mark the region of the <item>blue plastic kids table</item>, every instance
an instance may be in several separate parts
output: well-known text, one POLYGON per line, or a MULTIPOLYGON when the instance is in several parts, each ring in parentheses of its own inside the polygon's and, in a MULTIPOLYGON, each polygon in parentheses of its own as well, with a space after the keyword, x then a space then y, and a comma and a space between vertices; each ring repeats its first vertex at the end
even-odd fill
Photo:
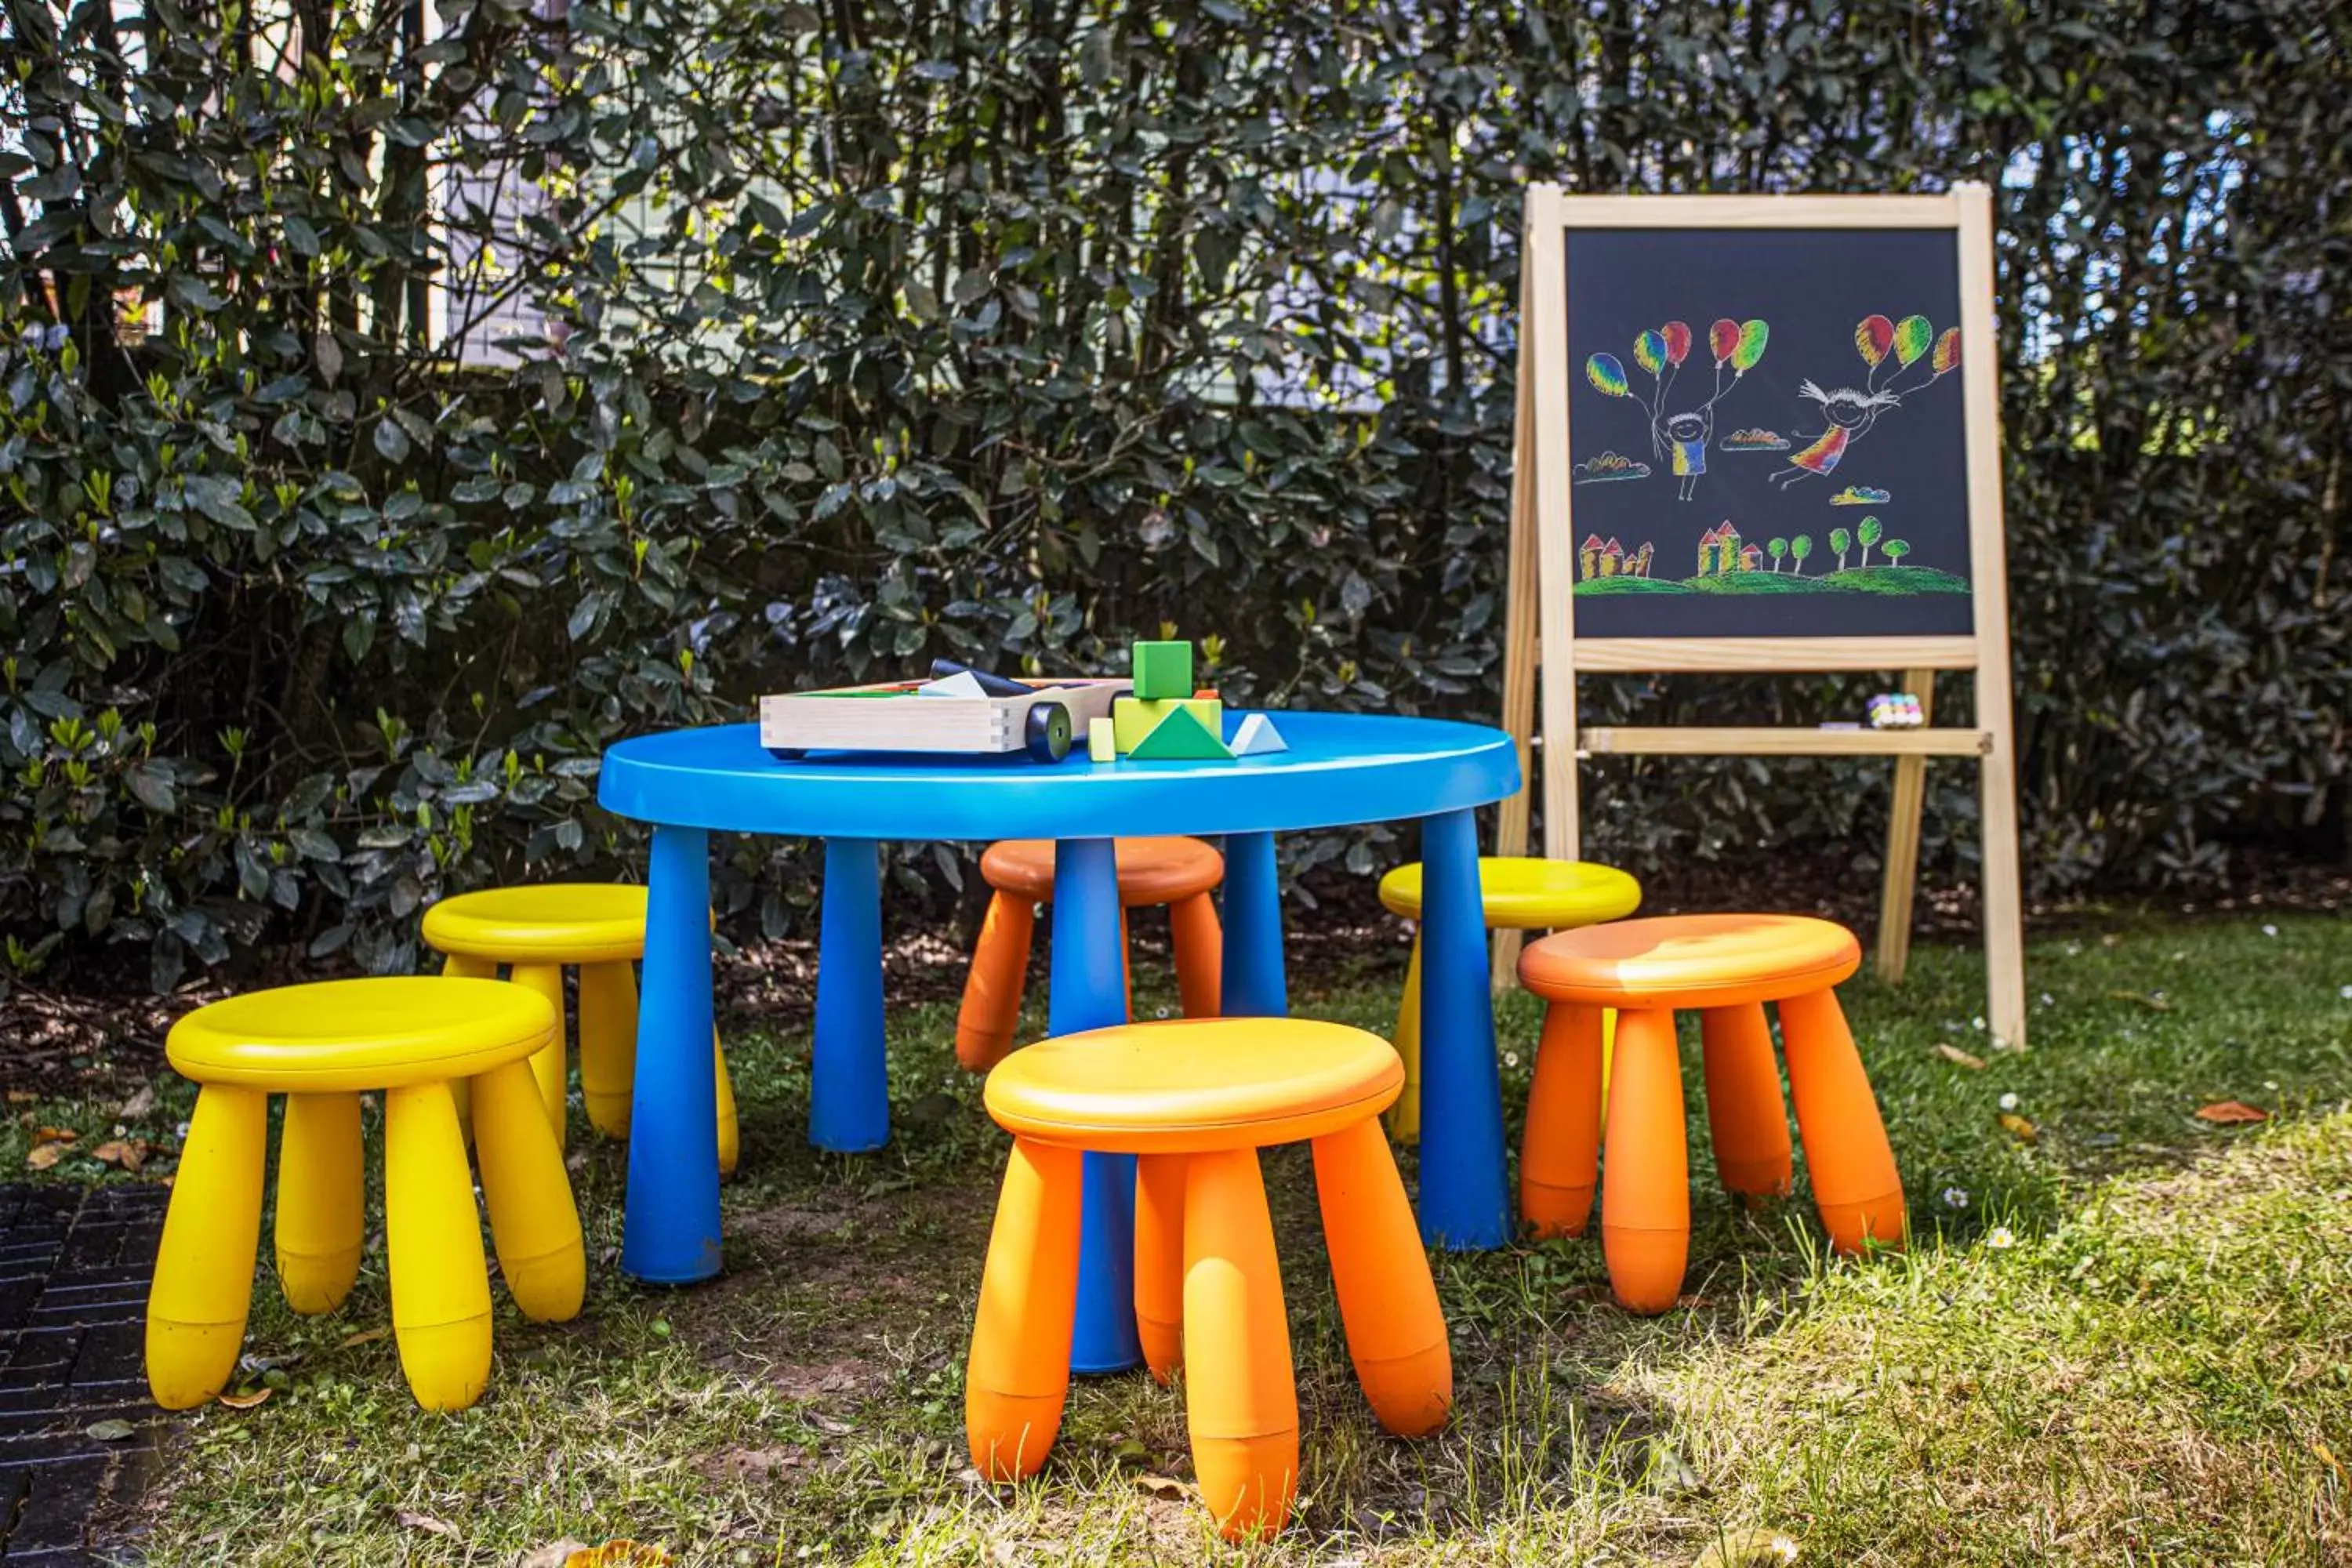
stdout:
MULTIPOLYGON (((812 1141, 829 1151, 870 1151, 887 1139, 877 846, 884 840, 1056 840, 1048 1031, 1057 1035, 1118 1024, 1126 1015, 1113 839, 1158 833, 1223 837, 1225 860, 1223 1006, 1228 1016, 1280 1016, 1287 1010, 1274 834, 1419 817, 1425 866, 1420 1222, 1432 1241, 1466 1249, 1502 1245, 1512 1234, 1473 808, 1515 793, 1520 775, 1510 738, 1481 725, 1383 716, 1284 712, 1275 715, 1288 751, 1234 761, 1036 763, 1021 755, 949 758, 818 752, 788 763, 770 757, 750 724, 665 732, 621 742, 604 754, 599 800, 617 814, 654 825, 622 1268, 648 1282, 692 1282, 720 1269, 720 1220, 715 1129, 708 834, 713 830, 812 837, 825 840, 811 1119, 812 1141)), ((1133 1156, 1100 1155, 1087 1162, 1074 1369, 1094 1373, 1139 1364, 1132 1308, 1133 1156)))

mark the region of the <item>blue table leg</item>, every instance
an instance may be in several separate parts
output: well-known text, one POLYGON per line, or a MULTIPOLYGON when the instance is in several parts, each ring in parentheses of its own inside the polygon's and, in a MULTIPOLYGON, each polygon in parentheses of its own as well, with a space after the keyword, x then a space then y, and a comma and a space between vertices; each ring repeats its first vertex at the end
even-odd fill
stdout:
POLYGON ((810 1136, 814 1146, 835 1152, 865 1152, 885 1145, 889 1131, 885 1043, 878 845, 870 839, 830 839, 825 842, 812 1079, 810 1136))
POLYGON ((705 1279, 719 1272, 721 1246, 715 1080, 711 1047, 713 1000, 708 834, 700 828, 656 826, 652 837, 646 941, 631 1121, 622 1261, 624 1272, 646 1282, 675 1284, 705 1279))
MULTIPOLYGON (((1055 1037, 1127 1022, 1118 897, 1113 842, 1108 838, 1058 841, 1055 861, 1048 1032, 1055 1037)), ((1142 1360, 1135 1317, 1133 1282, 1135 1155, 1088 1153, 1084 1161, 1078 1296, 1071 1352, 1072 1370, 1081 1373, 1116 1372, 1138 1366, 1142 1360)))
POLYGON ((1273 835, 1269 833, 1229 834, 1224 843, 1225 866, 1222 988, 1222 1010, 1225 1016, 1286 1016, 1286 997, 1279 888, 1273 835))
POLYGON ((1424 882, 1422 996, 1423 1096, 1420 1219, 1424 1237, 1454 1250, 1503 1247, 1514 1235, 1507 1191, 1500 1089, 1474 813, 1461 809, 1427 818, 1422 826, 1424 882))

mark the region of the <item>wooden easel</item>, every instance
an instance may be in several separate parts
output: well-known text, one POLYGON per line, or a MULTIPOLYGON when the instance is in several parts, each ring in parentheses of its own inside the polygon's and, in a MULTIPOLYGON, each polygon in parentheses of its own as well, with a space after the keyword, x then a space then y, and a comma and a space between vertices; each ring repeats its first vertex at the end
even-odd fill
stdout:
MULTIPOLYGON (((1995 356, 1990 191, 1967 183, 1942 196, 1759 197, 1569 196, 1558 187, 1536 185, 1528 192, 1503 697, 1505 726, 1519 740, 1523 772, 1530 772, 1540 665, 1546 854, 1570 860, 1579 857, 1579 762, 1591 754, 1892 756, 1896 760, 1875 968, 1884 979, 1900 981, 1907 958, 1927 758, 1974 756, 1979 764, 1989 1028, 1997 1044, 2022 1048, 2026 1025, 1995 356), (1569 430, 1570 356, 1565 283, 1566 233, 1571 227, 1655 229, 1942 229, 1956 237, 1963 338, 1974 347, 1961 361, 1974 632, 1958 636, 1576 638, 1569 430), (1976 678, 1976 728, 1871 731, 1689 727, 1578 727, 1576 681, 1580 674, 1897 670, 1931 721, 1934 677, 1940 670, 1970 670, 1976 678)), ((1502 805, 1496 853, 1525 854, 1529 836, 1526 792, 1502 805)), ((1505 984, 1517 961, 1517 932, 1497 932, 1495 980, 1505 984)))

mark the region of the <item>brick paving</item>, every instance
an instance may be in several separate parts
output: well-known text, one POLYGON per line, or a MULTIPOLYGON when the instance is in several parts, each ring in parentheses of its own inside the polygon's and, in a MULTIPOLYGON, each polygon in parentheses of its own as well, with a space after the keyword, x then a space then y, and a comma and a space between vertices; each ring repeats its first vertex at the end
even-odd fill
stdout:
POLYGON ((80 1568, 115 1561, 93 1532, 100 1521, 136 1501, 154 1475, 167 1418, 149 1401, 143 1376, 143 1319, 148 1284, 169 1195, 161 1186, 0 1185, 0 1568, 80 1568), (91 1427, 117 1419, 131 1426, 129 1436, 92 1436, 91 1427))

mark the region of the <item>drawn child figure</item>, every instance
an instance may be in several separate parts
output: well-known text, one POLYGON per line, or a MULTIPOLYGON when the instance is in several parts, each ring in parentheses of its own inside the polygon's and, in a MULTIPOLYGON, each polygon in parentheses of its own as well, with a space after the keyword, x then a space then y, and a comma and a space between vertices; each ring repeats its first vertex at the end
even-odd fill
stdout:
POLYGON ((1811 444, 1787 459, 1790 466, 1771 477, 1785 488, 1806 478, 1829 475, 1835 470, 1852 443, 1869 434, 1881 414, 1902 405, 1901 396, 1890 389, 1865 392, 1849 387, 1827 392, 1809 379, 1799 386, 1799 396, 1820 404, 1827 427, 1811 444))
POLYGON ((1706 449, 1713 434, 1713 400, 1697 410, 1677 414, 1654 426, 1654 440, 1664 456, 1670 454, 1673 473, 1679 479, 1678 500, 1693 500, 1697 479, 1706 472, 1706 449))

